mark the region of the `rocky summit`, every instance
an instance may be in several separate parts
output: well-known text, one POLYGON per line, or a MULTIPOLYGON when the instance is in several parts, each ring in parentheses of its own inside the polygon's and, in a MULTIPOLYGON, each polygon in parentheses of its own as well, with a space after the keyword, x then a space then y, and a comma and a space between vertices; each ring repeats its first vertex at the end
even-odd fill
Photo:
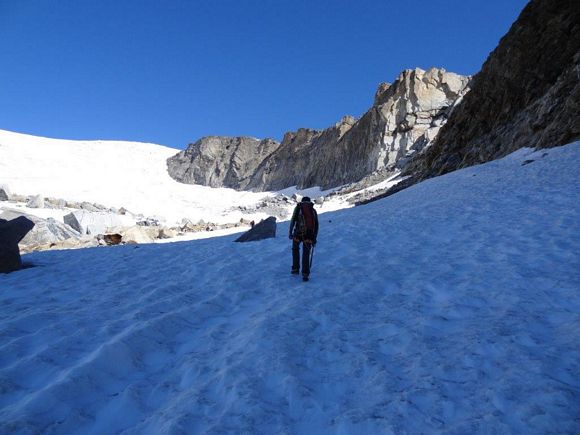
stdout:
POLYGON ((559 0, 531 0, 511 28, 485 62, 480 72, 474 76, 470 91, 454 112, 432 146, 412 162, 406 169, 406 173, 420 179, 436 176, 458 169, 502 157, 522 147, 542 148, 563 145, 580 138, 580 5, 579 1, 559 0))
POLYGON ((268 139, 263 140, 241 137, 236 138, 212 136, 201 139, 167 161, 169 175, 178 181, 185 183, 258 191, 282 189, 294 185, 301 187, 320 186, 326 189, 357 181, 377 171, 394 171, 407 161, 410 157, 430 144, 457 104, 468 91, 470 78, 435 68, 426 71, 418 69, 403 71, 393 84, 383 83, 379 85, 372 107, 358 120, 347 115, 334 125, 324 130, 303 129, 285 134, 281 143, 268 139))

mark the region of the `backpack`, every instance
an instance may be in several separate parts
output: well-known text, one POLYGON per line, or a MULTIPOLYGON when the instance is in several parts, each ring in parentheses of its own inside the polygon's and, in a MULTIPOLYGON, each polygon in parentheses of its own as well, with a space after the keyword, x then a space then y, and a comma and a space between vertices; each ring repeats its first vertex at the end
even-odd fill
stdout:
POLYGON ((315 230, 315 222, 313 204, 308 202, 302 202, 296 207, 299 207, 296 225, 295 235, 301 238, 313 238, 315 230))

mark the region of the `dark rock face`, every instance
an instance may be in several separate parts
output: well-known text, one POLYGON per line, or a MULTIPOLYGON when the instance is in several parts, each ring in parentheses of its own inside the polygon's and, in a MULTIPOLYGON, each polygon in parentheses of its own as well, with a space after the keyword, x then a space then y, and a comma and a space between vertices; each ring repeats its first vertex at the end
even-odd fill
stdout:
POLYGON ((267 219, 260 222, 237 239, 236 238, 235 242, 245 242, 256 241, 276 237, 276 217, 268 217, 267 219))
POLYGON ((358 120, 350 116, 343 117, 338 123, 324 130, 300 129, 295 132, 286 133, 281 143, 270 140, 259 141, 251 138, 229 138, 211 137, 202 139, 168 160, 168 173, 177 181, 194 184, 250 190, 277 190, 296 185, 301 188, 315 186, 329 188, 356 181, 378 170, 392 171, 414 154, 430 144, 456 104, 468 90, 469 78, 434 68, 426 71, 418 69, 403 71, 393 84, 381 83, 376 93, 373 106, 358 120))
POLYGON ((15 219, 8 221, 0 218, 0 273, 8 273, 22 268, 22 263, 18 244, 34 226, 34 222, 22 216, 15 219))
POLYGON ((580 2, 573 0, 532 0, 524 9, 514 24, 485 62, 480 72, 474 77, 470 91, 448 120, 432 146, 410 164, 406 171, 422 179, 502 157, 522 147, 551 147, 565 144, 580 138, 580 2))

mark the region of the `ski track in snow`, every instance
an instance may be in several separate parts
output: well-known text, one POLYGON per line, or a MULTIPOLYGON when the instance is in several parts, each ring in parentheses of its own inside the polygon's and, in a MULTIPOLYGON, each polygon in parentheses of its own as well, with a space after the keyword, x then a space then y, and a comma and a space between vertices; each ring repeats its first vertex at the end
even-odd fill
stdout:
POLYGON ((232 243, 234 236, 191 242, 35 253, 23 257, 35 267, 0 277, 0 432, 7 433, 334 433, 580 433, 580 257, 579 144, 541 152, 520 151, 504 159, 432 179, 371 205, 320 216, 321 230, 310 283, 290 275, 290 243, 286 238, 287 224, 278 225, 278 238, 245 244, 232 243), (536 159, 523 167, 523 159, 536 159))

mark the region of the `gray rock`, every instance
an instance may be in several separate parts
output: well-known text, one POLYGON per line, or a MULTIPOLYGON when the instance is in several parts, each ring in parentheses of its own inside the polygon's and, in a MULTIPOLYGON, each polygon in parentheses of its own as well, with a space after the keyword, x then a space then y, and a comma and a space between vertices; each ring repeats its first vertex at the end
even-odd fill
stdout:
POLYGON ((6 201, 10 200, 10 195, 11 197, 10 191, 7 185, 0 185, 0 201, 6 201))
POLYGON ((280 147, 280 143, 270 139, 260 140, 248 137, 225 137, 209 136, 201 139, 194 143, 189 145, 187 149, 168 159, 167 163, 169 175, 180 182, 190 184, 199 184, 214 187, 226 186, 242 190, 247 188, 251 178, 265 159, 280 147))
POLYGON ((40 195, 36 195, 34 196, 30 196, 28 201, 27 203, 27 207, 32 208, 43 208, 45 207, 44 198, 40 195))
POLYGON ((99 208, 92 204, 88 202, 83 202, 80 204, 80 208, 83 210, 85 210, 91 212, 97 212, 101 211, 99 208))
POLYGON ((136 224, 140 226, 159 226, 161 225, 160 218, 158 217, 148 217, 144 219, 137 221, 136 224))
POLYGON ((77 209, 81 209, 81 205, 79 202, 71 201, 66 201, 66 208, 77 209))
POLYGON ((302 200, 302 195, 298 194, 299 193, 295 193, 291 196, 292 200, 293 200, 298 203, 299 202, 302 200))
POLYGON ((284 195, 279 195, 272 197, 268 197, 253 206, 238 206, 231 209, 237 211, 238 210, 245 214, 250 214, 252 215, 257 213, 271 215, 269 216, 274 216, 280 219, 284 219, 288 217, 292 206, 290 202, 290 198, 284 195))
POLYGON ((16 202, 25 203, 28 201, 28 197, 24 195, 16 194, 11 194, 10 197, 10 201, 16 202))
POLYGON ((81 234, 92 234, 94 235, 106 233, 107 229, 110 228, 123 226, 123 223, 117 214, 102 212, 92 212, 85 210, 76 210, 63 217, 64 222, 81 234))
POLYGON ((45 201, 45 208, 59 209, 63 209, 66 208, 66 201, 63 199, 50 198, 46 198, 45 201))
POLYGON ((21 215, 15 219, 9 220, 0 219, 0 273, 7 273, 18 270, 22 267, 22 263, 18 244, 34 226, 34 222, 21 215))
POLYGON ((159 238, 159 234, 160 230, 158 227, 148 227, 135 225, 131 227, 125 228, 117 228, 115 233, 121 234, 123 243, 136 244, 153 243, 154 239, 159 238))
POLYGON ((22 239, 21 244, 28 247, 53 244, 70 239, 79 239, 82 235, 66 224, 59 222, 52 218, 44 219, 39 217, 24 213, 18 210, 5 210, 0 213, 0 218, 5 219, 15 219, 19 217, 24 217, 31 221, 35 224, 33 229, 22 239))
POLYGON ((245 242, 256 241, 276 237, 276 217, 268 217, 267 219, 260 222, 254 225, 255 226, 234 241, 236 242, 245 242))
POLYGON ((179 234, 179 232, 175 229, 163 227, 159 230, 159 233, 158 238, 161 239, 176 238, 179 234))

